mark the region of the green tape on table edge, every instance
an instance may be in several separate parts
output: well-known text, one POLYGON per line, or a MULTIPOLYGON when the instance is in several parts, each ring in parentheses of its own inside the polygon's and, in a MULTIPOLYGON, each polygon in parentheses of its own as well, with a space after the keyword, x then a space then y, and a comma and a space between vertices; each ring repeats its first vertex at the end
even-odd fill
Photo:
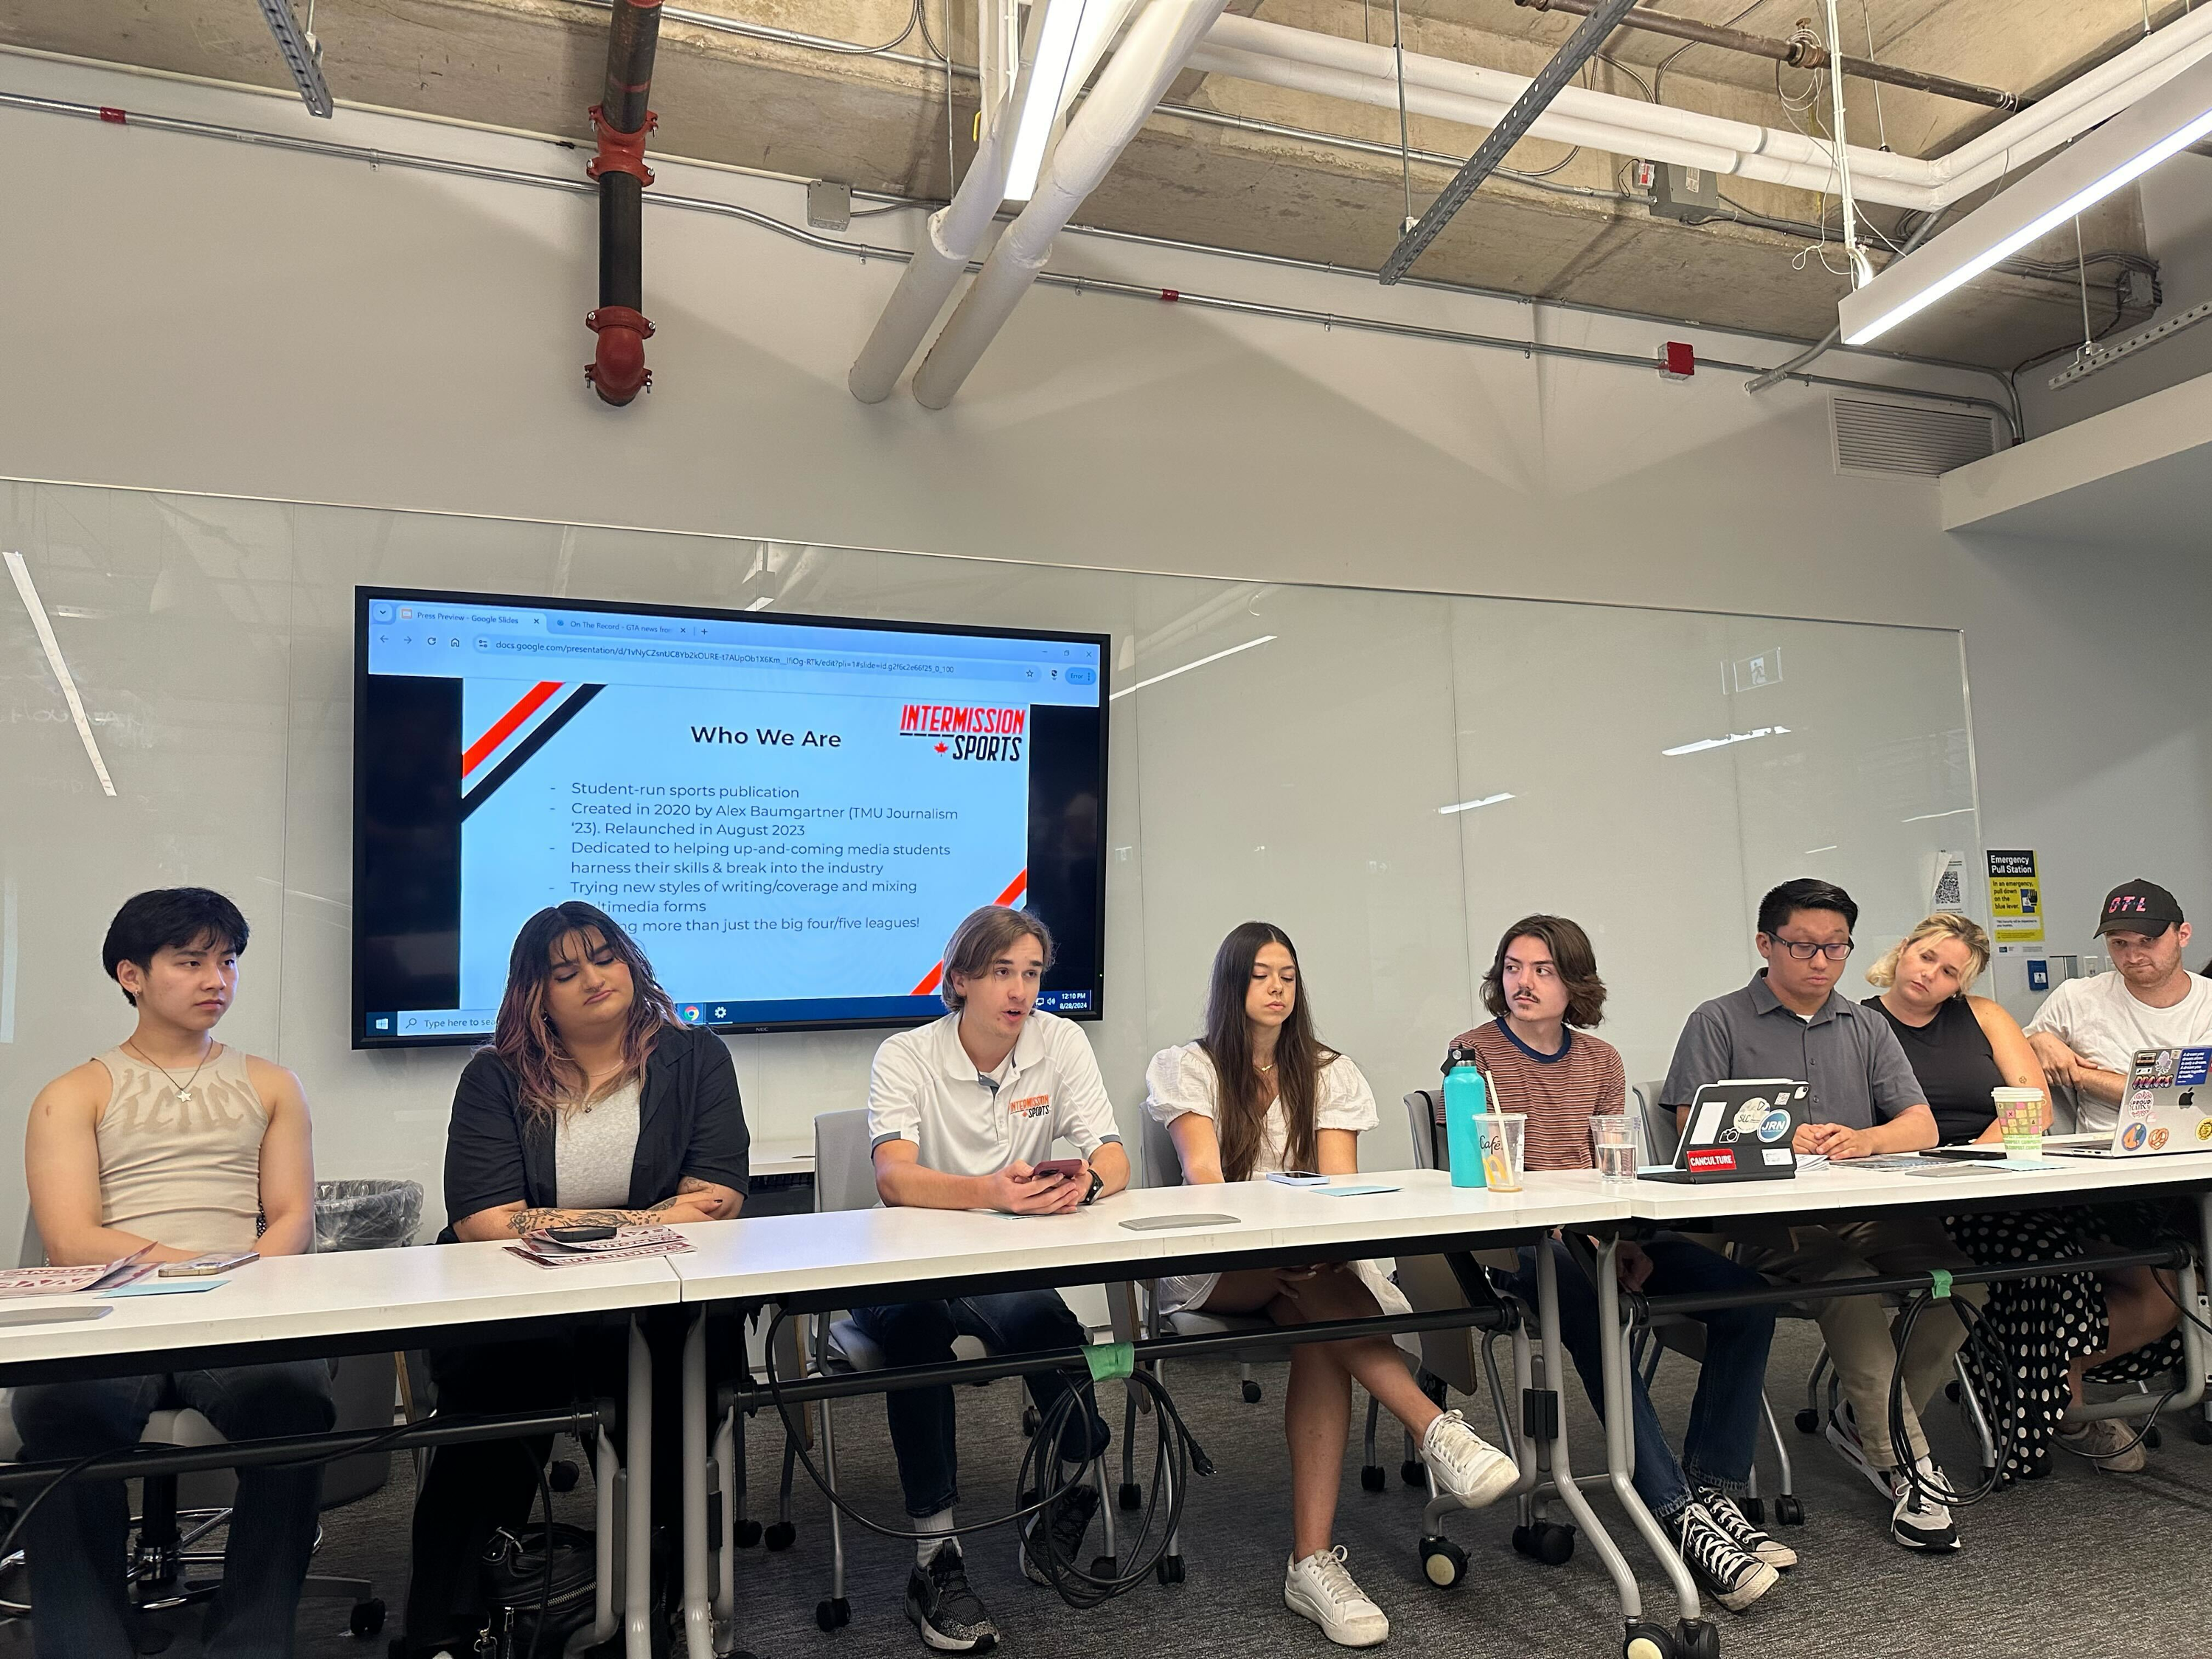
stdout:
POLYGON ((1085 1355, 1092 1381, 1127 1378, 1133 1373, 1135 1359, 1133 1342, 1119 1341, 1086 1346, 1085 1355))

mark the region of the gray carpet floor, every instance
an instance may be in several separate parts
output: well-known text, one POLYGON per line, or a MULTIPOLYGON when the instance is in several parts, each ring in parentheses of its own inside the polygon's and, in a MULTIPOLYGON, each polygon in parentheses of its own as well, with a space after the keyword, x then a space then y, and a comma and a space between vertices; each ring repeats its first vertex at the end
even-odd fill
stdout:
MULTIPOLYGON (((2008 1490, 1961 1515, 1962 1552, 1936 1559, 1899 1549, 1887 1537, 1887 1506, 1825 1446, 1790 1428, 1791 1379, 1802 1377, 1816 1349, 1810 1326, 1784 1322, 1770 1373, 1808 1522, 1784 1533, 1804 1561, 1747 1615, 1715 1613, 1730 1659, 1909 1654, 1996 1659, 2047 1654, 2197 1656, 2212 1653, 2212 1454, 2172 1419, 2145 1473, 2116 1476, 2064 1457, 2051 1479, 2008 1490)), ((1169 1589, 1150 1583, 1103 1607, 1078 1613, 1023 1578, 1005 1532, 969 1541, 972 1579, 1017 1654, 1189 1655, 1212 1659, 1316 1659, 1334 1650, 1316 1630, 1280 1605, 1290 1492, 1280 1445, 1280 1366, 1259 1368, 1264 1400, 1243 1403, 1232 1366, 1190 1364, 1172 1377, 1177 1401, 1219 1470, 1193 1490, 1185 1517, 1186 1583, 1169 1589)), ((1508 1547, 1512 1506, 1452 1518, 1449 1529, 1470 1554, 1463 1584, 1439 1591, 1424 1580, 1415 1547, 1421 1498, 1397 1480, 1398 1441, 1384 1435, 1389 1486, 1378 1495, 1359 1488, 1358 1441, 1348 1449, 1338 1531, 1354 1574, 1394 1621, 1389 1651, 1447 1659, 1601 1659, 1620 1650, 1618 1604, 1593 1552, 1583 1547, 1563 1567, 1541 1566, 1508 1547)), ((924 1652, 900 1610, 911 1546, 849 1531, 851 1625, 833 1636, 817 1630, 812 1610, 828 1586, 827 1506, 800 1475, 793 1547, 738 1556, 739 1642, 761 1659, 817 1659, 924 1652)), ((404 1595, 410 1465, 399 1458, 383 1491, 325 1516, 325 1568, 369 1575, 396 1612, 404 1595)), ((982 1518, 1010 1499, 1020 1447, 1018 1394, 1006 1384, 961 1392, 965 1518, 982 1518)), ((878 1404, 863 1400, 840 1411, 848 1499, 894 1522, 901 1511, 878 1404)), ((299 1621, 302 1659, 360 1659, 383 1648, 346 1635, 343 1604, 308 1603, 299 1621)), ((1663 1417, 1679 1425, 1695 1382, 1695 1367, 1670 1356, 1656 1390, 1663 1417)), ((781 1440, 763 1418, 752 1435, 750 1485, 757 1497, 773 1493, 781 1440)), ((1942 1407, 1932 1427, 1940 1456, 1964 1476, 1974 1462, 1955 1412, 1942 1407)), ((1673 1613, 1662 1576, 1633 1543, 1627 1547, 1654 1614, 1673 1613)), ((1595 1424, 1571 1389, 1569 1429, 1587 1467, 1596 1467, 1595 1424)), ((563 1516, 589 1525, 590 1481, 560 1502, 563 1516)), ((24 1628, 0 1626, 0 1656, 30 1652, 24 1628)), ((189 1659, 200 1649, 188 1629, 168 1652, 189 1659)), ((1771 1492, 1771 1448, 1760 1455, 1763 1488, 1771 1492)), ((1599 1513, 1613 1526, 1620 1511, 1601 1498, 1599 1513)), ((1486 1405, 1469 1413, 1491 1433, 1486 1405)))

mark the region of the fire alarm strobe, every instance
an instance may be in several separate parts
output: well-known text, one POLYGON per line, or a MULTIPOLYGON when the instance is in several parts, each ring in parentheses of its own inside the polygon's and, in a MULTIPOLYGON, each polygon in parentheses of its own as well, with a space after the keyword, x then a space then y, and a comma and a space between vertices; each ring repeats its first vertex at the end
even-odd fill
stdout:
POLYGON ((1693 346, 1687 343, 1669 341, 1660 343, 1656 352, 1656 367, 1662 380, 1679 381, 1686 380, 1693 376, 1696 369, 1696 357, 1693 346))

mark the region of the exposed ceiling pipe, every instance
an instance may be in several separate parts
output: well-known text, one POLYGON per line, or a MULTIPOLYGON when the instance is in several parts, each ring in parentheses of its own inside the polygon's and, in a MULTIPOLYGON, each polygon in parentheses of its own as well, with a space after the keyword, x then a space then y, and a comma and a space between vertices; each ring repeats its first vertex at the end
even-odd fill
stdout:
MULTIPOLYGON (((1798 39, 1779 40, 1638 7, 1623 19, 1620 27, 1768 59, 1793 67, 1816 70, 1828 65, 1830 53, 1823 48, 1798 39)), ((2017 108, 2022 100, 2010 92, 1845 54, 1838 55, 1845 75, 2001 110, 2017 108)), ((1593 8, 1593 0, 1515 0, 1522 8, 1586 16, 1593 8)))
MULTIPOLYGON (((2097 125, 2200 58, 2212 54, 2212 6, 2185 16, 1943 157, 1926 160, 1855 146, 1848 155, 1858 198, 1928 213, 1949 205, 2097 125)), ((1529 135, 1565 143, 1585 143, 1644 159, 1674 161, 1764 182, 1814 191, 1835 189, 1835 168, 1826 144, 1804 135, 1570 86, 1529 126, 1529 135), (1625 136, 1606 142, 1573 135, 1589 132, 1589 122, 1625 136), (1711 159, 1717 149, 1733 154, 1725 165, 1711 159)), ((1328 85, 1328 94, 1395 109, 1398 95, 1391 48, 1242 17, 1224 16, 1214 25, 1192 66, 1303 90, 1322 91, 1322 80, 1300 73, 1301 65, 1346 71, 1328 85)), ((1423 54, 1407 53, 1404 61, 1407 85, 1456 93, 1472 100, 1461 118, 1475 125, 1493 125, 1530 84, 1526 77, 1423 54), (1477 114, 1477 105, 1498 112, 1495 118, 1477 114)))
POLYGON ((1226 0, 1149 0, 1054 149, 1035 196, 1004 234, 933 346, 915 379, 915 396, 926 408, 946 407, 1042 269, 1055 237, 1139 131, 1207 29, 1220 15, 1226 0))
POLYGON ((603 100, 588 112, 599 143, 586 172, 599 182, 601 204, 599 247, 599 304, 585 319, 597 338, 593 362, 586 367, 586 379, 603 401, 618 406, 629 404, 652 380, 644 360, 644 343, 655 331, 641 310, 641 191, 653 179, 643 159, 645 139, 657 124, 657 115, 647 107, 662 0, 615 0, 611 9, 603 100))

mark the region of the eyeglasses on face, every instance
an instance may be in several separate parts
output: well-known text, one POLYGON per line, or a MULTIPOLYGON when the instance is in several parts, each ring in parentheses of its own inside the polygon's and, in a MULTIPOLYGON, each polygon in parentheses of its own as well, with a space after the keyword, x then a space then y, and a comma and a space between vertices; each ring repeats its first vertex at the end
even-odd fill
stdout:
POLYGON ((1809 962, 1817 957, 1825 957, 1828 961, 1839 963, 1846 958, 1854 947, 1855 942, 1848 939, 1839 943, 1826 943, 1793 939, 1779 934, 1769 936, 1774 943, 1782 946, 1793 959, 1809 962))

